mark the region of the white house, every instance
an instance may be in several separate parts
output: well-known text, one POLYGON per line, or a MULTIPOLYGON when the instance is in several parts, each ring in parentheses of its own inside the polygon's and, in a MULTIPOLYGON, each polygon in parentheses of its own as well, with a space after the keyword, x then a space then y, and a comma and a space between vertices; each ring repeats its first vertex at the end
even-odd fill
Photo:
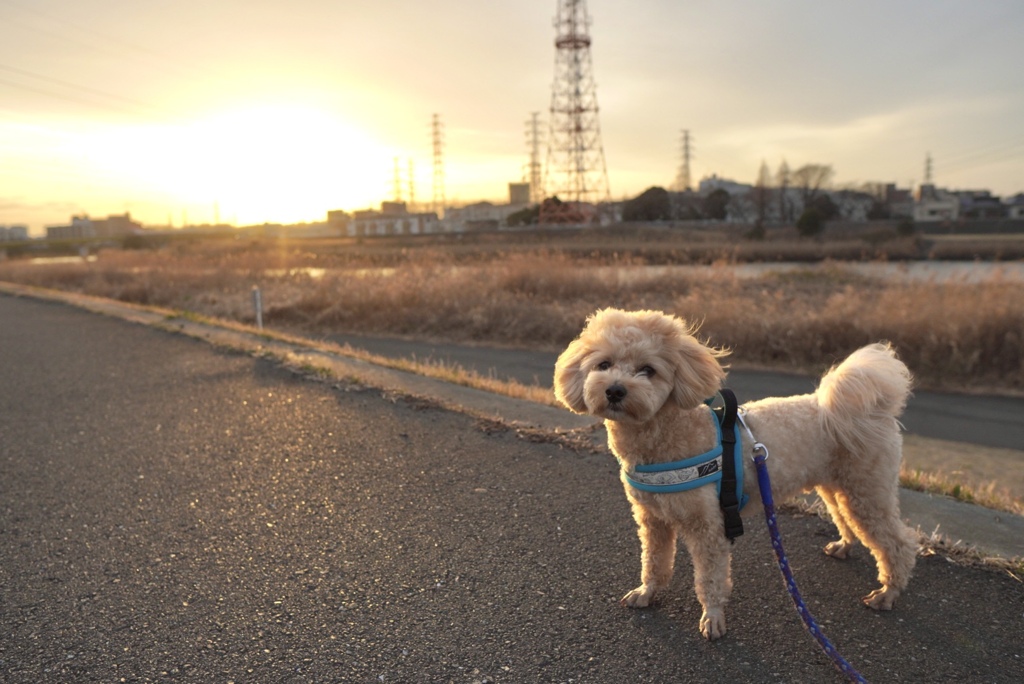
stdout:
POLYGON ((955 195, 937 188, 931 184, 921 184, 915 203, 913 217, 915 222, 929 222, 953 220, 958 220, 960 213, 960 199, 955 195))

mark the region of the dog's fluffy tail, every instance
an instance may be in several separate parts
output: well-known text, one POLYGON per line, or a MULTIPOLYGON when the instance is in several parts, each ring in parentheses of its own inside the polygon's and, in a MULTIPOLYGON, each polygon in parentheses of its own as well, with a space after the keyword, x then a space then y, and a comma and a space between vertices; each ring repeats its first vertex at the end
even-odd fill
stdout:
POLYGON ((872 344, 858 350, 824 375, 816 393, 819 404, 823 409, 822 416, 825 430, 841 444, 850 449, 857 450, 879 442, 889 435, 905 407, 910 393, 912 378, 909 370, 888 344, 872 344))

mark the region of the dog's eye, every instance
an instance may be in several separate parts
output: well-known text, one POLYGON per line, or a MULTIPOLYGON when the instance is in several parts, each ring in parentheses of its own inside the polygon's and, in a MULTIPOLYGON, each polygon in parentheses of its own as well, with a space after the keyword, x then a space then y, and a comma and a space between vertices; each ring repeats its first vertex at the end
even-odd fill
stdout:
POLYGON ((653 367, 647 365, 639 369, 638 375, 644 376, 649 378, 654 376, 656 373, 653 367))
POLYGON ((612 365, 610 361, 603 361, 596 366, 596 370, 603 371, 608 370, 612 365))

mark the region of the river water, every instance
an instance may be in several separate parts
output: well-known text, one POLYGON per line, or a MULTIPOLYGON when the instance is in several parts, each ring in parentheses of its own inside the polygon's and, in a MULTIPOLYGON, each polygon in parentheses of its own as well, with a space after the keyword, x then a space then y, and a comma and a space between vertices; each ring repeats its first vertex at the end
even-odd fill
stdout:
POLYGON ((768 274, 787 273, 813 273, 847 272, 878 279, 908 282, 952 282, 975 283, 998 281, 1024 283, 1024 262, 983 262, 949 261, 887 262, 836 262, 812 263, 814 264, 792 262, 752 263, 702 266, 696 265, 645 266, 637 267, 608 267, 627 279, 659 277, 682 274, 711 277, 728 272, 738 278, 757 278, 768 274))
MULTIPOLYGON (((843 271, 873 278, 907 282, 965 283, 969 284, 996 281, 1024 284, 1024 261, 1005 262, 971 261, 858 262, 831 261, 819 263, 784 262, 701 265, 619 266, 593 267, 589 270, 618 277, 623 283, 677 275, 696 277, 713 277, 728 274, 741 279, 757 278, 765 275, 781 273, 810 274, 843 271)), ((344 275, 350 277, 389 277, 395 274, 396 268, 327 269, 320 267, 295 267, 286 269, 274 269, 266 271, 266 275, 273 277, 304 276, 317 280, 329 275, 344 275)), ((39 265, 50 264, 96 262, 97 256, 89 255, 84 259, 80 257, 47 257, 30 259, 31 263, 39 265)))
MULTIPOLYGON (((588 271, 615 277, 626 283, 678 275, 711 278, 727 274, 742 279, 756 278, 771 274, 788 273, 800 274, 831 273, 836 271, 853 273, 867 277, 898 282, 974 283, 993 282, 1024 283, 1024 261, 1011 262, 951 261, 883 262, 849 262, 832 261, 819 263, 785 262, 702 265, 615 266, 588 267, 588 271)), ((348 273, 357 277, 388 277, 395 274, 395 268, 359 269, 348 273)), ((290 269, 290 273, 302 272, 309 277, 318 278, 333 272, 317 269, 290 269)))

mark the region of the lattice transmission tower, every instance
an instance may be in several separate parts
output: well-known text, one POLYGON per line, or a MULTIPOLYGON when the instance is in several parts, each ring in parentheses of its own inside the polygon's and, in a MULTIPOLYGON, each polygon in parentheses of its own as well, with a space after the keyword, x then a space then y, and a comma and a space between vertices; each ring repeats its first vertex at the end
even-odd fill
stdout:
POLYGON ((559 0, 555 21, 556 35, 555 73, 549 113, 549 131, 544 186, 546 194, 556 196, 562 202, 545 201, 541 206, 540 223, 584 223, 597 219, 597 204, 611 200, 607 172, 601 140, 596 92, 591 61, 589 28, 591 21, 584 0, 559 0))
POLYGON ((432 121, 433 170, 432 199, 432 210, 439 218, 443 218, 445 199, 445 178, 443 162, 443 130, 439 115, 433 113, 432 121))
POLYGON ((393 157, 393 163, 392 188, 392 201, 396 203, 400 203, 403 201, 402 190, 402 182, 400 170, 400 161, 398 157, 393 157))
POLYGON ((526 136, 527 145, 529 152, 529 162, 523 179, 530 184, 530 203, 539 204, 544 200, 543 169, 540 159, 540 146, 541 142, 539 112, 531 113, 531 119, 527 121, 526 136))
POLYGON ((692 188, 691 170, 692 146, 691 136, 688 130, 683 130, 681 140, 681 163, 676 177, 674 190, 678 192, 689 192, 692 188))
POLYGON ((408 209, 411 213, 415 211, 415 192, 414 169, 414 162, 412 158, 408 158, 408 177, 407 181, 408 193, 408 209))

